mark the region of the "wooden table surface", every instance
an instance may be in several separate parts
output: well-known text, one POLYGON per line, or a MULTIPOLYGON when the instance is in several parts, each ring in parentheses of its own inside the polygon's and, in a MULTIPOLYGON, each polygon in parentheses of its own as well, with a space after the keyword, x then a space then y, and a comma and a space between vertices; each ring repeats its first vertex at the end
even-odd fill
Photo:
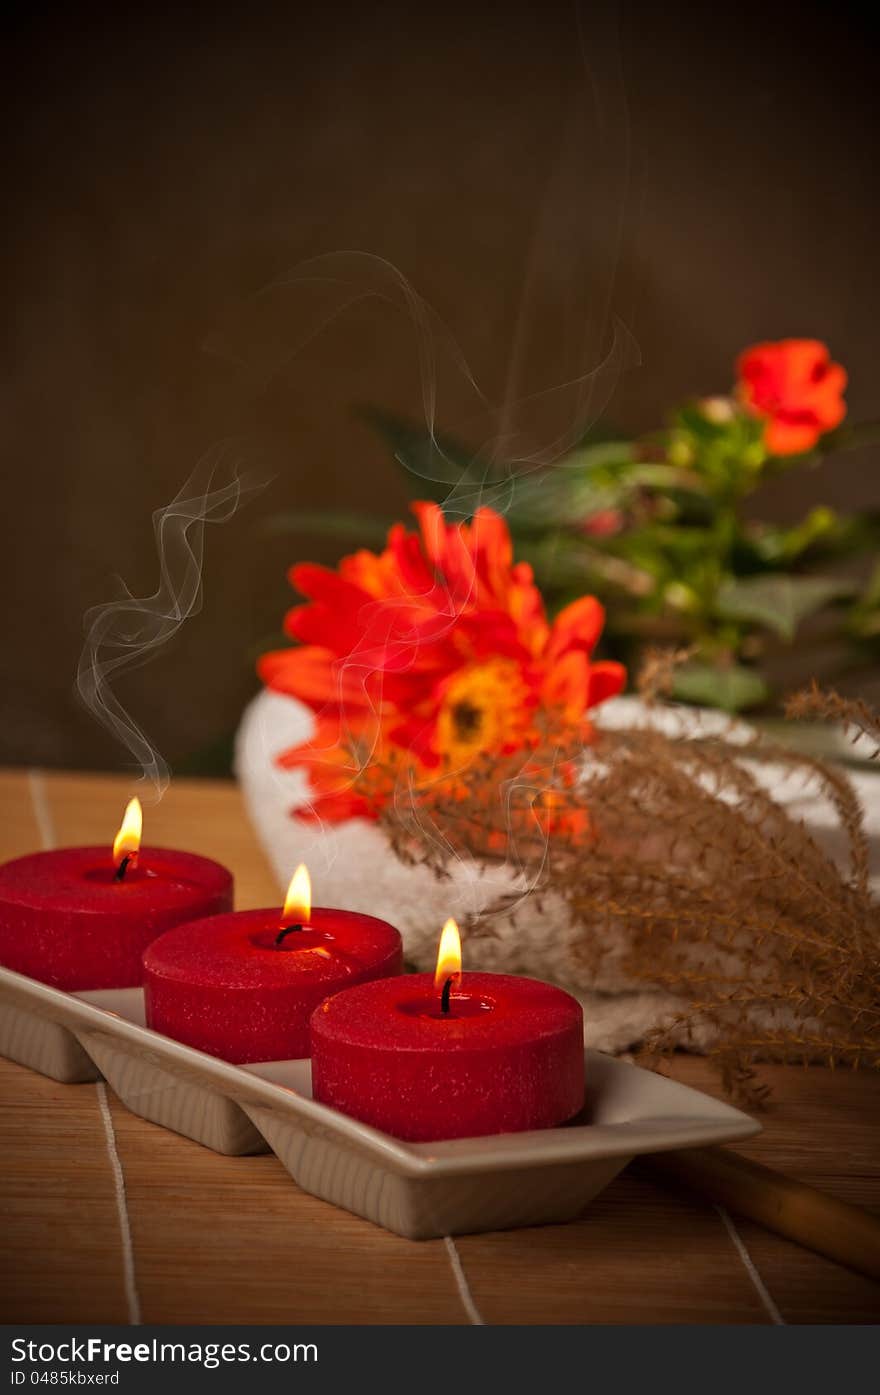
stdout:
MULTIPOLYGON (((62 1085, 0 1059, 0 1225, 0 1320, 7 1322, 569 1324, 612 1323, 854 1323, 880 1320, 880 1286, 693 1196, 668 1191, 628 1168, 574 1223, 425 1242, 410 1242, 299 1191, 274 1156, 224 1157, 129 1114, 104 1084, 62 1085)), ((880 1208, 880 1076, 813 1069, 768 1068, 775 1099, 761 1135, 741 1146, 741 1152, 850 1201, 880 1208)), ((40 847, 111 840, 129 787, 118 777, 16 771, 0 774, 0 861, 40 847)), ((180 780, 146 816, 148 840, 212 855, 234 869, 240 908, 276 903, 279 890, 246 820, 237 790, 229 784, 180 780)), ((714 1094, 719 1087, 699 1059, 679 1057, 673 1067, 678 1078, 714 1094)))

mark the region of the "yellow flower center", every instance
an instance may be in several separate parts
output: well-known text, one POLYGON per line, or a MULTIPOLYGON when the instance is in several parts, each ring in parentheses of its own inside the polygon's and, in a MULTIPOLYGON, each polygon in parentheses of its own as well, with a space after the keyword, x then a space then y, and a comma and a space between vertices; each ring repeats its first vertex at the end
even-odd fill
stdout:
POLYGON ((483 664, 469 666, 456 674, 447 687, 437 722, 436 748, 449 764, 458 766, 484 751, 495 752, 521 743, 529 729, 531 709, 527 702, 528 692, 518 665, 508 659, 496 659, 483 664))

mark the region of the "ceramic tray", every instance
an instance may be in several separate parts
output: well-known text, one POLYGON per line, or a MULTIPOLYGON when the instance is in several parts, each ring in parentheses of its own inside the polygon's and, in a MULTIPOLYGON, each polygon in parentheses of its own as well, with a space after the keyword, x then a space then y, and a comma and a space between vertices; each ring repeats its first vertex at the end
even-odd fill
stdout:
POLYGON ((587 1096, 584 1111, 573 1122, 555 1129, 422 1144, 405 1143, 312 1100, 309 1060, 280 1061, 242 1067, 203 1054, 145 1028, 141 989, 67 994, 0 967, 0 1053, 53 1078, 70 1084, 104 1078, 131 1111, 221 1153, 244 1154, 272 1150, 301 1188, 403 1236, 418 1239, 562 1221, 573 1218, 635 1155, 744 1139, 760 1130, 757 1122, 736 1109, 668 1079, 594 1051, 586 1051, 587 1096))

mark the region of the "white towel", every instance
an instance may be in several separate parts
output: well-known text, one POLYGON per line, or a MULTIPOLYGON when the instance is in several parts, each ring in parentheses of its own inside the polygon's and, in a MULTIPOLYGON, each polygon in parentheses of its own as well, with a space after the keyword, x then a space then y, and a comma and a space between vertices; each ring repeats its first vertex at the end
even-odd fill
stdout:
MULTIPOLYGON (((501 894, 527 888, 506 868, 487 870, 466 859, 450 867, 450 880, 438 880, 427 867, 403 865, 392 852, 381 829, 362 818, 320 826, 291 817, 291 810, 306 801, 307 783, 303 771, 283 771, 274 762, 279 753, 306 740, 312 728, 312 712, 296 700, 265 690, 246 709, 236 739, 236 771, 254 828, 277 875, 282 894, 297 863, 306 862, 312 877, 316 903, 377 915, 395 925, 403 936, 407 958, 420 969, 433 969, 439 931, 449 915, 463 921, 494 903, 501 894)), ((573 942, 584 932, 571 926, 563 904, 543 896, 541 911, 527 900, 513 918, 492 920, 494 935, 468 940, 466 968, 524 974, 560 984, 581 999, 585 1013, 585 1040, 589 1046, 612 1052, 628 1049, 683 1005, 667 993, 647 991, 626 978, 619 963, 624 948, 610 928, 602 932, 608 940, 599 977, 589 975, 572 951, 573 942)), ((768 766, 759 773, 781 801, 806 822, 832 855, 842 855, 843 841, 830 806, 817 795, 815 783, 768 766)), ((880 774, 856 771, 851 777, 865 809, 872 853, 872 885, 880 889, 880 774)), ((651 715, 671 733, 690 730, 697 720, 705 731, 726 723, 718 713, 665 708, 651 715)), ((645 709, 636 698, 619 698, 604 704, 595 715, 599 726, 625 726, 644 719, 645 709)))

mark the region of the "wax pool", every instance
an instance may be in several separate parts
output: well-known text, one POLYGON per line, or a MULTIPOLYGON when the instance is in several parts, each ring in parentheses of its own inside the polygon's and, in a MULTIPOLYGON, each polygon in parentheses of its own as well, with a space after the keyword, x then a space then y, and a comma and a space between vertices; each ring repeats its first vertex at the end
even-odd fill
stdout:
POLYGON ((0 964, 66 991, 136 987, 142 982, 142 952, 154 938, 181 922, 231 910, 234 880, 226 868, 208 858, 156 847, 141 848, 136 866, 130 866, 119 881, 109 847, 68 847, 21 857, 0 867, 0 964))
POLYGON ((150 946, 143 958, 147 1025, 181 1042, 234 1063, 302 1058, 309 1054, 309 1019, 317 1004, 340 989, 373 978, 401 974, 402 948, 399 932, 375 917, 338 910, 315 907, 307 924, 289 931, 278 944, 280 910, 276 908, 243 912, 212 918, 163 935, 150 946))
POLYGON ((449 1013, 443 1013, 432 975, 421 974, 365 984, 336 994, 316 1010, 311 1021, 313 1094, 315 1099, 406 1141, 426 1141, 546 1128, 565 1122, 581 1110, 584 1099, 583 1014, 579 1003, 564 991, 538 981, 506 975, 466 973, 449 997, 449 1013))

